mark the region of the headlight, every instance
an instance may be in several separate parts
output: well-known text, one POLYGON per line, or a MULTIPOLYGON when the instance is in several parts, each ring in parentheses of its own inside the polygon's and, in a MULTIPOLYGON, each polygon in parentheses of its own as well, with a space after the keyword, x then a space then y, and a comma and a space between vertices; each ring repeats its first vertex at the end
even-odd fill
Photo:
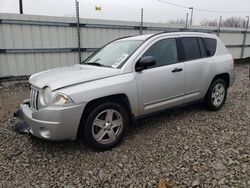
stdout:
POLYGON ((63 94, 59 93, 57 93, 53 101, 53 104, 58 105, 65 105, 63 104, 73 103, 73 101, 67 96, 63 94))
POLYGON ((40 99, 40 103, 44 106, 52 103, 52 96, 51 91, 49 87, 47 87, 41 92, 40 99))

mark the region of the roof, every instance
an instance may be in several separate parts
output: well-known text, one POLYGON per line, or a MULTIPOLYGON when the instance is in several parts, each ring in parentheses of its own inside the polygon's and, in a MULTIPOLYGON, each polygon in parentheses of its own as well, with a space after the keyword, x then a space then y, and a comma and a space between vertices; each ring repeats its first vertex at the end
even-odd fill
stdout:
POLYGON ((185 31, 181 32, 180 31, 176 32, 161 32, 153 34, 140 35, 136 36, 126 37, 119 40, 148 40, 146 39, 156 36, 154 37, 161 35, 167 36, 180 35, 189 36, 187 35, 194 36, 198 36, 202 37, 200 36, 206 37, 213 38, 217 37, 213 34, 206 33, 200 32, 191 32, 185 31))
POLYGON ((145 40, 149 38, 154 35, 156 34, 147 34, 145 35, 141 35, 126 37, 119 40, 145 40))

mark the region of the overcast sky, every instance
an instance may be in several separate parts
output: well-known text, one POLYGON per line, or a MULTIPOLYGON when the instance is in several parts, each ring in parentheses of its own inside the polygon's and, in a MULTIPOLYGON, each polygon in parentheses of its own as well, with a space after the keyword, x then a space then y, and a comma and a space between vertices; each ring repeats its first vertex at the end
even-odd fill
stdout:
MULTIPOLYGON (((190 14, 190 10, 187 8, 182 8, 163 3, 156 0, 107 0, 79 0, 80 4, 80 16, 84 18, 111 19, 118 20, 140 21, 140 11, 142 7, 144 10, 144 20, 151 22, 164 22, 177 19, 185 19, 186 13, 190 14), (102 6, 102 11, 95 11, 95 6, 102 6)), ((164 0, 167 2, 178 4, 184 6, 216 11, 231 11, 235 13, 213 13, 194 10, 193 20, 196 25, 203 19, 219 19, 220 15, 226 18, 233 16, 237 16, 244 17, 250 14, 250 0, 164 0)), ((23 0, 23 10, 25 14, 51 15, 58 16, 75 16, 75 0, 23 0)), ((19 0, 0 0, 0 12, 18 13, 19 9, 18 4, 19 0)))

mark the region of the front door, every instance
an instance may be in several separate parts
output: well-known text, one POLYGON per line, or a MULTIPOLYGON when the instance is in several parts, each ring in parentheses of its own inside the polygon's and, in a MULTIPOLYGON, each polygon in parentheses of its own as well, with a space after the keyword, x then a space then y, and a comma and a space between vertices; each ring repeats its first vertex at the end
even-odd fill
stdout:
POLYGON ((176 41, 174 38, 166 38, 168 39, 163 39, 156 42, 144 53, 142 57, 147 56, 153 56, 156 60, 156 65, 148 68, 140 72, 136 72, 136 78, 138 91, 139 103, 139 114, 142 115, 150 113, 172 107, 177 105, 182 104, 183 100, 184 90, 184 63, 178 63, 178 57, 176 41))

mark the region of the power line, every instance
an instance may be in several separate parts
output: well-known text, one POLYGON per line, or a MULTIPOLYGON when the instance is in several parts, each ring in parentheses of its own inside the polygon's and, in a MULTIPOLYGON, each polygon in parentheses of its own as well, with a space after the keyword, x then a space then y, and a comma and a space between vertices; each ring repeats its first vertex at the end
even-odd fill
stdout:
MULTIPOLYGON (((232 14, 235 13, 250 13, 250 11, 220 11, 203 9, 198 8, 194 8, 194 10, 202 12, 218 13, 232 14)), ((167 4, 178 7, 187 9, 190 8, 190 7, 174 3, 163 0, 158 0, 159 2, 167 4)))
POLYGON ((162 0, 157 0, 160 2, 171 5, 178 7, 185 8, 185 9, 188 8, 189 8, 189 7, 181 5, 175 3, 169 2, 162 0))
POLYGON ((241 13, 250 13, 250 11, 221 11, 207 10, 205 9, 193 8, 197 11, 205 12, 218 13, 232 14, 236 13, 234 14, 238 13, 236 14, 241 13))

